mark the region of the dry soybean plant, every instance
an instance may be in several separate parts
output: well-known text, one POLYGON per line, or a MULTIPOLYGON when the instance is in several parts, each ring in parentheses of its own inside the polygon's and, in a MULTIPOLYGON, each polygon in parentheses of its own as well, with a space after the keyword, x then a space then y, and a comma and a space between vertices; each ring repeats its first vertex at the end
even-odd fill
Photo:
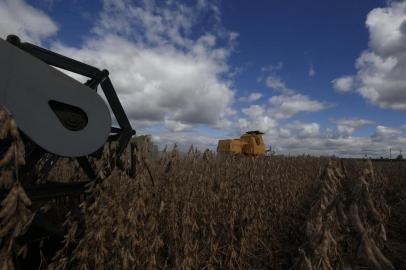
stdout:
POLYGON ((0 188, 10 188, 8 194, 1 203, 0 212, 0 269, 5 270, 10 270, 14 269, 13 258, 13 254, 21 254, 26 252, 26 246, 21 247, 16 243, 15 239, 26 232, 34 216, 33 212, 30 209, 31 202, 24 190, 18 178, 18 167, 24 165, 24 146, 21 139, 14 119, 10 117, 5 109, 0 108, 0 139, 1 143, 0 178, 0 188))
POLYGON ((82 203, 83 218, 81 226, 77 221, 69 219, 70 230, 66 238, 66 248, 71 240, 78 243, 70 255, 66 250, 61 250, 49 269, 66 269, 72 266, 81 269, 297 269, 394 269, 389 249, 391 238, 387 236, 386 226, 391 219, 390 208, 385 200, 386 190, 390 186, 384 171, 376 172, 370 162, 344 161, 310 157, 260 157, 218 156, 210 151, 200 152, 192 148, 183 155, 175 149, 152 158, 142 151, 135 153, 136 171, 135 177, 129 177, 127 173, 116 170, 98 186, 94 186, 94 200, 82 203))
MULTIPOLYGON (((404 204, 406 172, 402 164, 397 167, 387 164, 376 164, 308 156, 290 157, 277 156, 264 157, 220 156, 209 150, 201 152, 191 147, 187 153, 181 153, 175 148, 152 157, 144 147, 130 147, 121 160, 114 159, 114 145, 105 145, 102 159, 92 164, 98 169, 99 183, 88 185, 91 194, 79 202, 81 215, 69 213, 64 224, 66 231, 63 245, 54 258, 45 268, 50 269, 297 269, 401 269, 406 243, 404 224, 405 212, 400 210, 404 204)), ((83 174, 74 168, 78 165, 68 160, 60 160, 50 173, 50 178, 57 180, 72 181, 83 180, 83 174)), ((21 186, 15 178, 10 184, 13 188, 9 195, 21 190, 21 186)), ((29 208, 28 202, 19 197, 17 206, 29 208)), ((2 203, 7 206, 11 197, 2 203)), ((61 207, 60 201, 52 207, 61 207)))
POLYGON ((372 164, 368 161, 364 169, 361 169, 359 175, 350 175, 346 172, 345 167, 336 165, 331 161, 320 177, 320 183, 319 196, 315 201, 310 211, 308 220, 306 224, 306 236, 308 240, 299 250, 300 259, 294 268, 301 269, 356 269, 361 266, 373 269, 394 269, 393 265, 383 254, 381 249, 387 240, 384 218, 389 214, 383 197, 379 198, 382 203, 381 209, 377 209, 372 199, 369 189, 370 183, 376 181, 372 164))
POLYGON ((303 158, 284 158, 276 159, 233 157, 217 157, 215 153, 208 151, 202 153, 192 148, 187 154, 180 154, 176 149, 165 153, 154 159, 140 151, 135 158, 137 167, 137 173, 134 179, 123 172, 116 171, 94 189, 94 200, 82 204, 84 231, 80 232, 76 221, 70 221, 65 247, 69 247, 69 241, 78 241, 77 245, 71 256, 67 256, 67 250, 62 250, 50 266, 51 269, 63 269, 73 265, 80 269, 246 269, 254 268, 263 269, 286 267, 294 260, 287 255, 302 241, 300 234, 294 231, 304 220, 303 216, 295 217, 301 211, 302 201, 308 194, 308 189, 312 188, 319 167, 328 161, 323 159, 303 158))

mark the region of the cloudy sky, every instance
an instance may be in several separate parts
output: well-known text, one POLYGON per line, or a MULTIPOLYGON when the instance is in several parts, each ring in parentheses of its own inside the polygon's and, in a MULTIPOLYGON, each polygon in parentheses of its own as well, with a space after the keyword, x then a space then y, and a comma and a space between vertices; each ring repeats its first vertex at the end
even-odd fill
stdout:
POLYGON ((219 138, 235 137, 248 130, 260 130, 265 132, 265 142, 279 153, 352 156, 387 156, 391 147, 395 152, 406 148, 406 2, 377 0, 360 1, 346 0, 287 1, 203 0, 167 1, 155 0, 103 0, 99 1, 79 0, 0 0, 0 34, 2 38, 13 32, 24 40, 52 49, 68 56, 108 70, 132 124, 139 134, 153 134, 153 139, 161 145, 176 143, 183 148, 192 144, 201 148, 215 148, 219 138))

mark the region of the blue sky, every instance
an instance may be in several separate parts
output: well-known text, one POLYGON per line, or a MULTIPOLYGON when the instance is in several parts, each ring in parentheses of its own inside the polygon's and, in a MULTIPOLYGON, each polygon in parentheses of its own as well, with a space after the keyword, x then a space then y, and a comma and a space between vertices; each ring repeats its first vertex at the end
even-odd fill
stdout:
POLYGON ((406 149, 405 125, 406 101, 406 47, 406 3, 402 1, 322 1, 217 1, 203 0, 189 1, 67 0, 0 0, 1 30, 2 37, 11 32, 19 34, 24 39, 102 68, 108 69, 133 125, 140 134, 152 134, 155 141, 161 145, 176 143, 186 149, 191 143, 201 148, 215 148, 218 138, 239 135, 250 128, 265 131, 265 143, 273 145, 279 153, 308 154, 335 154, 344 156, 387 155, 389 149, 406 149))

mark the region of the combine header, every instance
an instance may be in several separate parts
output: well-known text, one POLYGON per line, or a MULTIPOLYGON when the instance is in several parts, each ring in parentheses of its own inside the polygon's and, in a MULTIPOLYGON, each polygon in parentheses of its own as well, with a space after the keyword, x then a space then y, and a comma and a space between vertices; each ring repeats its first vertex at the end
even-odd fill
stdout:
MULTIPOLYGON (((22 43, 17 36, 11 35, 5 40, 0 39, 0 105, 4 106, 16 121, 24 143, 26 164, 20 171, 20 177, 24 178, 26 173, 33 177, 32 173, 38 168, 38 163, 41 159, 43 164, 37 172, 43 175, 49 171, 58 158, 65 157, 76 158, 78 162, 91 181, 95 179, 96 175, 87 157, 89 155, 95 156, 100 155, 104 144, 108 140, 118 140, 117 157, 124 151, 134 132, 124 111, 109 77, 109 71, 99 69, 29 43, 22 43), (89 78, 83 85, 55 68, 66 70, 89 78), (109 106, 120 128, 111 127, 111 119, 109 106), (100 86, 108 103, 109 107, 97 92, 98 85, 100 86)), ((50 196, 54 193, 63 194, 64 184, 59 184, 57 190, 45 196, 50 196)), ((49 189, 45 184, 30 190, 33 194, 39 193, 42 188, 49 189)), ((8 144, 6 139, 2 144, 8 144)))
MULTIPOLYGON (((64 200, 84 194, 89 182, 101 180, 89 158, 101 158, 105 142, 116 142, 114 157, 114 164, 120 165, 119 158, 126 148, 135 132, 132 128, 113 86, 107 70, 102 70, 29 43, 23 43, 16 35, 9 35, 6 40, 0 39, 0 203, 0 251, 7 245, 11 246, 16 236, 23 236, 25 244, 37 242, 29 234, 25 235, 27 224, 41 229, 43 240, 44 235, 52 235, 60 245, 64 233, 59 224, 53 224, 38 207, 41 203, 35 203, 30 207, 32 201, 44 201, 60 198, 64 200), (47 181, 47 176, 57 160, 63 158, 76 159, 83 171, 84 179, 78 179, 73 182, 63 179, 53 182, 47 181), (61 69, 89 78, 83 84, 60 71, 61 69), (6 219, 17 208, 23 214, 24 226, 15 218, 6 219), (99 85, 106 99, 104 100, 97 92, 99 85), (112 114, 114 117, 119 127, 112 127, 112 114), (14 167, 11 174, 4 173, 14 167), (7 181, 3 181, 5 176, 7 181)), ((77 210, 78 202, 75 198, 76 206, 77 210)), ((55 252, 54 248, 50 255, 55 252)))

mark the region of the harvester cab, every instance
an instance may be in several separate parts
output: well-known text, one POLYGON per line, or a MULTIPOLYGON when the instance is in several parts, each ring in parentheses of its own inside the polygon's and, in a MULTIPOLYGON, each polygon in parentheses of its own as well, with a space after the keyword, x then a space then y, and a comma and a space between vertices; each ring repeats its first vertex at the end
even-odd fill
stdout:
POLYGON ((244 134, 238 139, 231 139, 219 140, 217 150, 220 153, 241 154, 251 156, 259 156, 265 154, 265 146, 262 135, 265 133, 258 131, 249 131, 244 134))

